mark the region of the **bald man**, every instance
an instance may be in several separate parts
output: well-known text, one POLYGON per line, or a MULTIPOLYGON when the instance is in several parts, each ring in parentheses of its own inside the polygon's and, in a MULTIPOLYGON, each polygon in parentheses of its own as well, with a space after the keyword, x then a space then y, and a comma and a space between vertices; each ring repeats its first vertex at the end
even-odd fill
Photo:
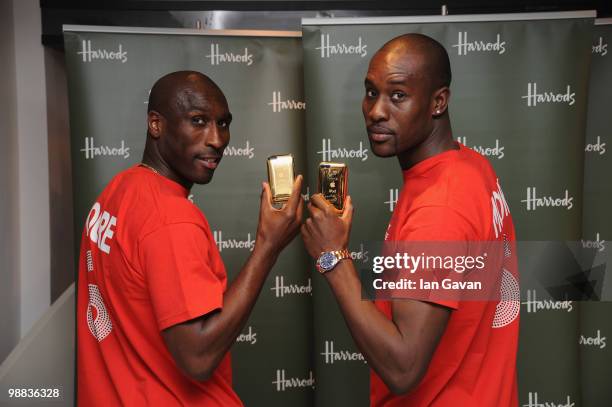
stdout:
MULTIPOLYGON (((458 301, 439 291, 434 299, 362 300, 360 280, 350 257, 335 254, 348 248, 353 208, 350 198, 341 217, 320 195, 314 195, 309 205, 311 216, 302 227, 302 235, 309 253, 318 260, 318 266, 333 291, 353 338, 372 369, 370 401, 372 406, 517 406, 516 359, 518 332, 518 301, 498 305, 498 301, 458 301)), ((398 243, 432 241, 460 243, 453 250, 469 242, 505 242, 510 245, 515 239, 513 223, 495 173, 486 158, 453 140, 448 109, 451 75, 449 59, 445 49, 435 40, 421 34, 407 34, 388 41, 371 59, 367 73, 362 108, 372 152, 379 157, 396 157, 402 172, 404 184, 386 234, 386 241, 398 243), (495 216, 491 203, 504 202, 495 216)), ((515 258, 502 252, 505 288, 517 287, 515 258)))
POLYGON ((191 186, 210 182, 229 142, 229 128, 232 118, 224 94, 211 79, 198 72, 184 71, 169 74, 158 80, 152 88, 149 101, 146 144, 142 163, 116 175, 93 205, 87 218, 82 240, 79 266, 77 312, 78 368, 78 404, 84 406, 242 406, 232 387, 229 349, 245 324, 265 280, 280 252, 298 233, 302 215, 301 176, 297 177, 289 202, 281 209, 272 208, 270 189, 266 182, 263 186, 255 248, 234 281, 228 288, 226 272, 207 221, 201 211, 187 199, 191 186))

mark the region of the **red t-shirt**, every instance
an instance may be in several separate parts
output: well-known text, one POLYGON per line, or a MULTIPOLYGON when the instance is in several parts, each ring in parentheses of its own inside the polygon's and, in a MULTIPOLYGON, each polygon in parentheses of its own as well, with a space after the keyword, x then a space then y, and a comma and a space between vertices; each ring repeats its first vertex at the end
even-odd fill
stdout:
POLYGON ((242 406, 232 387, 230 358, 227 354, 209 380, 200 382, 191 379, 179 370, 164 342, 160 331, 172 326, 222 308, 226 281, 226 272, 207 222, 200 210, 187 199, 188 191, 180 185, 143 167, 132 167, 116 176, 101 194, 88 215, 82 238, 79 266, 77 310, 78 384, 78 405, 83 406, 242 406))
MULTIPOLYGON (((501 301, 432 301, 452 309, 446 328, 434 353, 426 373, 421 382, 406 395, 394 396, 375 372, 371 372, 371 406, 460 406, 501 407, 518 406, 516 371, 520 301, 516 260, 514 253, 515 232, 508 207, 493 169, 484 157, 459 143, 460 149, 448 151, 422 161, 403 173, 404 184, 387 231, 386 241, 506 241, 501 282, 501 301)), ((376 306, 391 320, 391 301, 376 301, 376 306)))

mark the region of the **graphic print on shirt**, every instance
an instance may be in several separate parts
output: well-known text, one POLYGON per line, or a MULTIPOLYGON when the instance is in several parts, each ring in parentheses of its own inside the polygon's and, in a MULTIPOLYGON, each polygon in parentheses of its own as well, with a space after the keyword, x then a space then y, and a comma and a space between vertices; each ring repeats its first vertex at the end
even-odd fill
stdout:
POLYGON ((514 321, 519 314, 520 308, 520 291, 518 283, 515 277, 508 271, 504 269, 503 272, 501 286, 500 301, 497 306, 492 325, 493 328, 501 328, 508 325, 514 321))
POLYGON ((509 208, 499 182, 499 179, 497 179, 497 190, 492 192, 491 201, 492 205, 493 221, 493 226, 496 238, 498 238, 501 231, 502 231, 503 227, 504 218, 510 213, 509 208))
MULTIPOLYGON (((98 248, 103 253, 110 254, 110 243, 114 237, 117 218, 101 208, 100 202, 96 202, 92 207, 87 217, 85 234, 98 248)), ((112 330, 113 326, 108 313, 98 286, 95 284, 88 284, 87 326, 92 335, 100 342, 108 336, 112 330)), ((86 254, 87 272, 94 272, 94 262, 92 250, 87 250, 86 254)))
POLYGON ((111 333, 113 326, 98 287, 94 284, 88 284, 89 297, 89 301, 87 309, 87 324, 92 335, 100 342, 104 339, 111 333))
POLYGON ((108 211, 103 211, 99 202, 96 202, 88 214, 86 222, 86 234, 94 244, 96 244, 101 251, 107 254, 111 253, 109 244, 114 235, 117 222, 117 218, 109 213, 108 211))
MULTIPOLYGON (((497 306, 492 325, 493 328, 501 328, 506 326, 513 322, 518 316, 520 311, 520 290, 518 282, 512 273, 504 268, 502 271, 502 276, 500 288, 500 301, 497 306)), ((498 179, 497 180, 497 190, 493 191, 491 196, 493 228, 497 239, 502 232, 504 254, 504 259, 509 259, 512 254, 510 241, 505 233, 503 233, 503 228, 505 217, 509 215, 510 211, 498 179)))

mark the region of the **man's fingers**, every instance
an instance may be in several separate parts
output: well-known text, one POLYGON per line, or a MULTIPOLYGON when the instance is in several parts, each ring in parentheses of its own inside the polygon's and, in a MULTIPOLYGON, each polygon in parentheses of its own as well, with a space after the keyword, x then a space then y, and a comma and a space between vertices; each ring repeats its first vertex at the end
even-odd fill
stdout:
POLYGON ((313 224, 312 218, 308 218, 304 223, 303 225, 303 229, 307 234, 309 237, 312 232, 313 224))
POLYGON ((263 207, 270 207, 267 209, 273 208, 272 205, 272 196, 270 188, 268 182, 262 182, 262 186, 261 205, 263 207))
POLYGON ((286 206, 290 212, 296 212, 301 196, 301 191, 303 179, 301 174, 296 177, 294 181, 291 195, 286 205, 286 206))
POLYGON ((324 198, 322 194, 318 193, 313 195, 312 194, 310 201, 313 205, 314 206, 324 211, 326 211, 330 209, 329 207, 336 208, 331 204, 324 198))
POLYGON ((308 206, 308 209, 310 213, 310 217, 314 219, 320 219, 322 215, 323 216, 324 213, 325 212, 316 206, 311 202, 310 202, 308 206))
POLYGON ((303 199, 300 194, 297 211, 297 220, 300 224, 302 222, 303 216, 304 204, 303 199))
POLYGON ((354 210, 354 208, 352 204, 352 200, 350 196, 347 196, 344 209, 342 214, 341 217, 342 220, 350 224, 352 221, 353 214, 354 210))

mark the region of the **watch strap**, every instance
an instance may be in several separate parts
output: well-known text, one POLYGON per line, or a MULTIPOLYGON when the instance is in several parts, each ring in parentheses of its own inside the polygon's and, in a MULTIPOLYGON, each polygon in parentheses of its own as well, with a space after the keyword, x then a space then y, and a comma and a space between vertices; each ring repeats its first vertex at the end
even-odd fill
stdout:
POLYGON ((322 274, 332 270, 341 260, 348 259, 352 257, 348 249, 340 249, 342 250, 337 250, 322 252, 317 263, 317 270, 322 274), (335 263, 329 269, 325 269, 321 267, 319 263, 322 256, 328 254, 332 254, 336 259, 335 263))

